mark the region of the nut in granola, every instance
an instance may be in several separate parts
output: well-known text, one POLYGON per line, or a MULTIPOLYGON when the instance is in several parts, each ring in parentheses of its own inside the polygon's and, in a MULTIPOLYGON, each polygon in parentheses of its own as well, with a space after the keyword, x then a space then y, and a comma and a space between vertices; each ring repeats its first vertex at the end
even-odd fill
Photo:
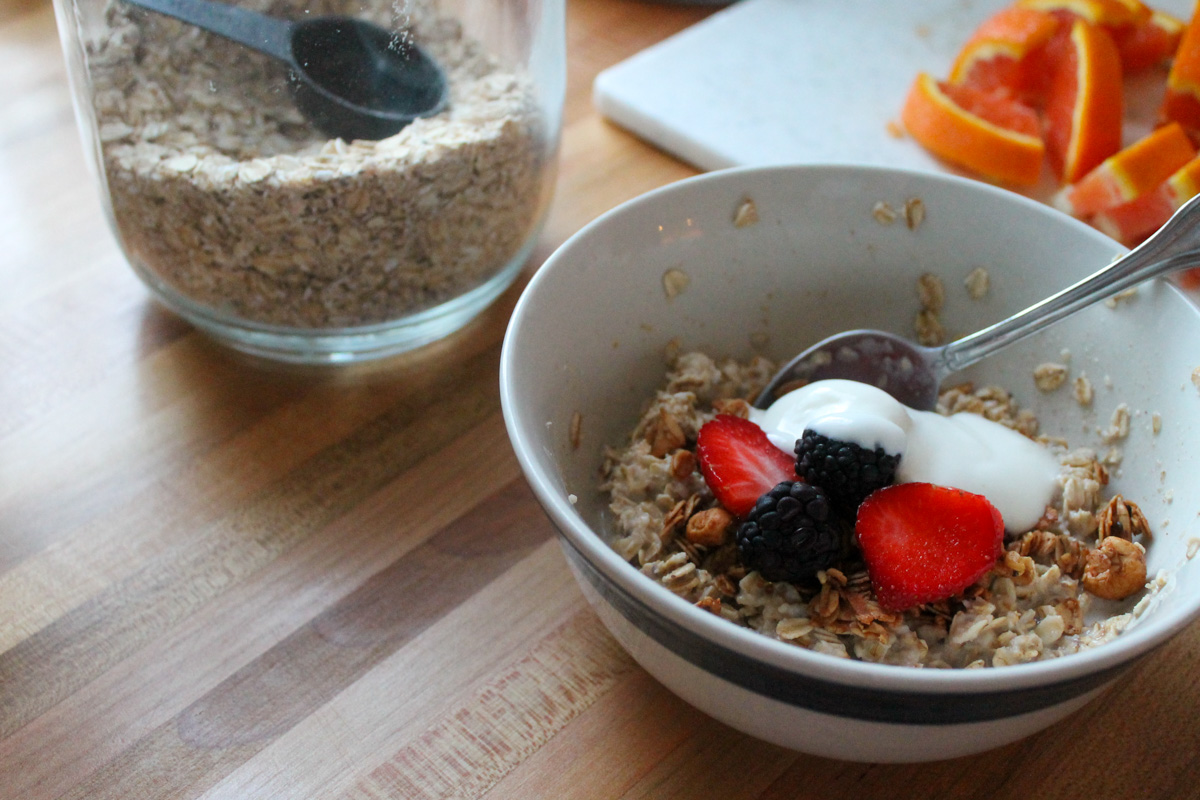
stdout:
POLYGON ((719 547, 728 541, 731 528, 734 520, 728 511, 718 506, 693 514, 687 521, 685 536, 690 543, 697 545, 712 548, 719 547))
POLYGON ((1099 515, 1098 539, 1103 540, 1109 537, 1119 537, 1132 541, 1136 536, 1151 537, 1151 529, 1147 519, 1136 504, 1117 493, 1099 515))
POLYGON ((1144 548, 1139 544, 1117 536, 1110 536, 1102 541, 1099 546, 1089 551, 1081 585, 1090 593, 1103 599, 1116 600, 1125 599, 1145 586, 1147 574, 1144 548))

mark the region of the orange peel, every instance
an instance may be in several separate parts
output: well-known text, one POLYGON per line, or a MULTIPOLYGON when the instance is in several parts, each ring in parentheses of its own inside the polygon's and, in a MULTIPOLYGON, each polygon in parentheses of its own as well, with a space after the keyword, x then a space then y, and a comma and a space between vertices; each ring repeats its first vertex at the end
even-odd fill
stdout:
POLYGON ((1075 183, 1065 188, 1056 198, 1055 203, 1060 209, 1082 218, 1128 202, 1156 188, 1196 156, 1196 149, 1179 123, 1171 123, 1159 128, 1105 160, 1075 183))
POLYGON ((940 83, 927 73, 920 73, 913 83, 902 110, 901 119, 910 135, 925 148, 942 159, 1000 182, 1029 185, 1038 182, 1045 152, 1036 112, 1015 99, 965 86, 940 83))

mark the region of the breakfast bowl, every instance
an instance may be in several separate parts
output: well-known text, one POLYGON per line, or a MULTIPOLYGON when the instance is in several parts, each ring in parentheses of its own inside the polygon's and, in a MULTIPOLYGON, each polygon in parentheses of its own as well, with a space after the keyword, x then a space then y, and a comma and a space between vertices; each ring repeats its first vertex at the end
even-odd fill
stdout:
POLYGON ((1134 502, 1154 534, 1145 541, 1146 586, 1129 598, 1088 604, 1090 631, 1119 619, 1110 636, 1054 657, 971 668, 921 668, 832 655, 730 620, 671 590, 613 547, 621 533, 602 477, 605 460, 628 442, 676 353, 696 352, 748 362, 758 356, 779 365, 826 335, 857 328, 876 328, 910 336, 934 322, 952 339, 998 321, 1107 265, 1123 248, 1083 223, 1015 193, 953 176, 860 166, 811 165, 729 169, 687 179, 631 200, 593 221, 560 247, 532 278, 514 310, 501 357, 500 388, 506 426, 522 471, 560 535, 561 547, 583 593, 609 631, 643 668, 683 700, 738 730, 781 746, 832 758, 881 762, 928 761, 984 751, 1042 730, 1117 685, 1125 672, 1188 625, 1200 609, 1200 586, 1193 557, 1200 546, 1200 498, 1186 489, 1200 443, 1195 357, 1179 343, 1200 340, 1200 314, 1190 298, 1169 281, 1149 281, 1114 301, 1096 304, 951 377, 947 383, 1004 387, 1044 434, 1094 452, 1106 494, 1134 502), (938 303, 926 296, 931 275, 938 279, 938 303))

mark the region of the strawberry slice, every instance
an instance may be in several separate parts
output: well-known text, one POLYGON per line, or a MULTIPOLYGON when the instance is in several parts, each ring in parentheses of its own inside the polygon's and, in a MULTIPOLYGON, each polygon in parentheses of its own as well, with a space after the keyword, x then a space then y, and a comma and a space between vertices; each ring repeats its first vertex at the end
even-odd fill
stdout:
POLYGON ((945 599, 965 589, 980 578, 995 564, 1003 549, 1004 525, 999 511, 983 496, 927 483, 904 483, 883 488, 870 495, 859 508, 855 530, 875 594, 881 606, 889 611, 899 611, 921 604, 945 599))
POLYGON ((753 508, 758 498, 781 482, 798 480, 793 459, 772 444, 762 429, 751 421, 730 415, 719 415, 701 427, 697 437, 696 455, 703 476, 717 499, 726 510, 737 516, 744 516, 753 508))

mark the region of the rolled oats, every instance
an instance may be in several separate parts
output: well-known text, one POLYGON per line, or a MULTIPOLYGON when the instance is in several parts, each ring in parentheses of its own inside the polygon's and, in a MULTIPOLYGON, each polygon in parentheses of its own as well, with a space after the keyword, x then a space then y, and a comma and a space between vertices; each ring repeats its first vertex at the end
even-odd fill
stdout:
POLYGON ((746 198, 739 206, 735 213, 734 220, 735 227, 740 228, 747 227, 755 224, 759 221, 759 217, 756 205, 753 200, 746 198))
POLYGON ((1127 438, 1130 432, 1131 414, 1127 404, 1121 403, 1114 410, 1108 427, 1100 433, 1102 441, 1110 443, 1127 438))
POLYGON ((1068 373, 1068 368, 1062 364, 1046 362, 1037 366, 1033 374, 1036 387, 1043 392, 1055 391, 1065 383, 1068 373))
POLYGON ((184 23, 113 0, 86 50, 111 210, 128 256, 155 286, 226 318, 301 329, 343 328, 386 322, 443 304, 486 281, 517 259, 544 205, 543 178, 551 145, 529 79, 505 71, 429 0, 409 0, 401 12, 387 0, 366 0, 366 6, 340 0, 239 0, 239 5, 277 15, 358 13, 390 27, 406 16, 414 37, 443 67, 449 80, 449 107, 381 141, 329 141, 302 117, 284 91, 285 69, 267 57, 184 23))
POLYGON ((918 197, 914 197, 905 201, 904 208, 904 215, 906 224, 909 230, 915 230, 923 224, 926 216, 926 208, 922 199, 918 197))
POLYGON ((974 300, 979 300, 986 296, 990 289, 990 276, 987 270, 981 267, 977 267, 968 274, 964 282, 969 297, 974 300))
POLYGON ((879 224, 887 226, 892 224, 896 221, 898 217, 897 213, 889 203, 883 200, 876 202, 872 210, 872 214, 874 218, 879 224))
POLYGON ((662 278, 662 284, 665 296, 669 299, 676 297, 686 289, 690 282, 690 278, 685 271, 675 268, 664 271, 662 278))
POLYGON ((940 277, 932 273, 924 273, 918 278, 917 285, 919 302, 922 308, 937 313, 944 307, 945 294, 944 285, 940 277))
POLYGON ((1074 396, 1077 403, 1082 406, 1090 406, 1094 398, 1094 389, 1090 381, 1086 376, 1080 375, 1074 380, 1074 396))
POLYGON ((925 346, 937 346, 945 342, 945 332, 937 312, 927 309, 923 309, 917 313, 914 322, 914 329, 919 343, 925 346))
POLYGON ((1138 287, 1135 286, 1120 292, 1105 300, 1105 305, 1111 308, 1116 308, 1121 301, 1129 301, 1138 295, 1138 287))

